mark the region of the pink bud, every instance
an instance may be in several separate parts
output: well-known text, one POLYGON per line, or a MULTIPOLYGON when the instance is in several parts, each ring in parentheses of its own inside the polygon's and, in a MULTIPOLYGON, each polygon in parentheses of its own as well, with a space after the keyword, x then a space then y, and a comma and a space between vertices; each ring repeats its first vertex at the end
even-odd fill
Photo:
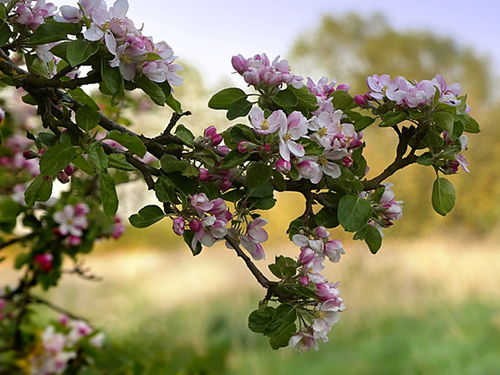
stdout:
POLYGON ((57 179, 63 184, 69 183, 70 180, 68 175, 64 172, 62 171, 57 174, 57 179))
POLYGON ((349 147, 350 148, 355 148, 360 146, 364 143, 359 139, 354 139, 350 142, 349 147))
POLYGON ((342 165, 347 168, 348 168, 352 167, 353 163, 353 161, 351 157, 347 156, 346 155, 343 159, 342 157, 342 165))
POLYGON ((75 168, 73 166, 69 165, 64 169, 64 172, 69 176, 71 176, 74 172, 75 168))
POLYGON ((78 236, 70 235, 66 240, 68 244, 68 245, 73 246, 77 246, 81 244, 81 238, 78 236))
POLYGON ((364 97, 364 96, 358 94, 354 96, 354 98, 355 102, 359 105, 358 106, 362 107, 366 106, 367 103, 364 97))
POLYGON ((348 84, 339 84, 336 89, 336 90, 340 90, 347 91, 351 88, 350 87, 348 84))
POLYGON ((291 168, 291 162, 281 158, 276 161, 276 165, 275 166, 278 171, 285 174, 290 172, 291 168))
POLYGON ((248 63, 246 59, 241 55, 237 55, 232 57, 231 62, 233 67, 239 74, 243 74, 248 68, 248 63))
POLYGON ((223 178, 220 182, 219 184, 219 188, 224 191, 225 191, 231 188, 232 186, 232 182, 231 180, 227 178, 223 178))
POLYGON ((218 153, 224 156, 230 153, 231 150, 226 146, 224 145, 222 145, 217 148, 218 153))
POLYGON ((75 210, 75 215, 79 216, 86 215, 90 212, 88 205, 84 203, 80 202, 74 206, 75 210))
POLYGON ((53 256, 50 254, 45 253, 47 254, 42 254, 35 256, 35 262, 38 266, 39 268, 45 272, 47 272, 51 271, 52 267, 53 256))
POLYGON ((216 146, 220 144, 222 142, 223 138, 221 134, 215 134, 210 138, 212 138, 212 142, 214 146, 216 146))
MULTIPOLYGON (((183 235, 185 223, 184 218, 180 217, 173 219, 173 231, 178 235, 183 235)), ((190 227, 191 229, 191 224, 190 227)))
POLYGON ((266 143, 267 144, 263 144, 262 147, 263 151, 269 153, 271 152, 271 145, 266 143))
POLYGON ((239 142, 237 148, 238 152, 243 153, 247 153, 253 144, 247 141, 243 141, 243 140, 239 142))
POLYGON ((198 232, 203 229, 202 224, 199 220, 195 219, 194 219, 189 222, 189 228, 194 232, 198 232))
POLYGON ((211 126, 207 128, 206 128, 204 132, 204 136, 207 138, 212 138, 216 133, 217 135, 217 131, 216 127, 212 126, 211 126))
POLYGON ((37 152, 31 150, 27 150, 23 152, 23 156, 24 158, 29 160, 30 159, 34 159, 38 157, 39 156, 37 152))
POLYGON ((209 173, 208 169, 204 168, 200 168, 199 171, 199 180, 202 181, 209 181, 211 177, 210 173, 209 173))
POLYGON ((301 250, 298 261, 302 264, 304 265, 310 263, 314 258, 315 254, 314 252, 311 248, 307 247, 301 247, 301 250))
POLYGON ((64 314, 59 317, 58 321, 61 325, 66 326, 69 324, 70 320, 70 318, 65 314, 64 314))
POLYGON ((300 276, 298 280, 299 280, 299 281, 302 285, 307 286, 309 283, 309 277, 304 275, 305 276, 300 276))
POLYGON ((314 232, 314 235, 319 238, 328 238, 330 234, 324 226, 318 226, 320 227, 316 227, 313 232, 314 232))

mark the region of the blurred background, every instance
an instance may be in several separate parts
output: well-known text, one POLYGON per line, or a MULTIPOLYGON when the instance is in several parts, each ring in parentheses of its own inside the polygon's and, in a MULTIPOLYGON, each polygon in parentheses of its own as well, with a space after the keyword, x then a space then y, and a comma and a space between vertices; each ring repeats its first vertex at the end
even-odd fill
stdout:
MULTIPOLYGON (((175 2, 130 0, 129 16, 138 24, 144 21, 146 33, 169 42, 185 67, 185 83, 175 94, 193 115, 183 122, 198 133, 211 124, 221 129, 230 125, 222 113, 206 110, 210 95, 229 85, 245 86, 232 72, 230 59, 233 54, 251 55, 265 51, 271 58, 279 54, 288 59, 294 73, 319 79, 322 75, 351 86, 351 94, 366 92, 365 76, 386 73, 420 81, 440 73, 449 81, 463 84, 474 117, 480 122, 482 133, 470 137, 470 149, 465 153, 472 171, 451 176, 458 195, 456 207, 445 219, 433 212, 430 201, 433 172, 428 168, 413 166, 391 178, 398 199, 404 200, 404 218, 385 233, 384 244, 376 256, 338 230, 332 232, 345 243, 346 254, 340 263, 328 267, 327 277, 340 283, 347 309, 320 351, 299 355, 289 349, 272 351, 266 339, 246 329, 247 317, 264 295, 235 254, 221 246, 207 249, 196 259, 172 232, 167 219, 145 230, 129 229, 119 241, 102 243, 84 262, 104 280, 94 283, 67 277, 50 296, 61 305, 88 318, 108 333, 108 343, 91 374, 293 374, 457 374, 500 374, 500 124, 500 47, 498 43, 500 3, 493 1, 422 1, 403 4, 395 1, 350 1, 268 2, 203 1, 175 2)), ((296 248, 287 241, 285 233, 288 223, 302 212, 297 195, 282 194, 275 209, 265 213, 271 238, 267 247, 267 260, 258 264, 265 271, 276 253, 296 256, 296 248)), ((377 128, 366 131, 367 157, 373 176, 393 160, 396 141, 391 132, 377 128)), ((169 120, 168 110, 157 110, 152 108, 139 116, 128 114, 136 131, 157 135, 169 120)), ((142 184, 122 190, 121 213, 126 216, 153 199, 142 184)), ((14 276, 4 262, 0 274, 1 281, 13 280, 14 276)))

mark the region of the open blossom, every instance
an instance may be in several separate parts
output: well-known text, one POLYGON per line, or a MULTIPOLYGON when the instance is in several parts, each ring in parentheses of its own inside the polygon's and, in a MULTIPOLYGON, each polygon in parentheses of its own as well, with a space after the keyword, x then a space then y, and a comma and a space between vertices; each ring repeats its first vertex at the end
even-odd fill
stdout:
POLYGON ((54 221, 59 224, 58 230, 61 235, 65 236, 70 235, 78 237, 81 237, 83 233, 83 230, 87 228, 88 224, 86 215, 88 214, 88 207, 84 204, 78 204, 74 206, 69 205, 64 206, 63 210, 57 211, 54 215, 54 221))
POLYGON ((331 146, 334 136, 339 133, 339 126, 343 115, 342 111, 338 110, 333 113, 326 112, 322 112, 318 115, 312 117, 309 121, 309 128, 313 133, 310 138, 314 140, 319 144, 326 148, 331 148, 331 146))
POLYGON ((253 107, 249 114, 251 124, 254 128, 256 133, 263 135, 270 134, 274 133, 284 126, 286 126, 287 120, 286 116, 282 110, 275 111, 266 119, 264 115, 264 111, 258 107, 253 107))
POLYGON ((376 209, 379 213, 382 219, 382 223, 378 223, 384 226, 388 226, 392 225, 395 220, 399 220, 402 216, 403 211, 402 208, 402 201, 396 201, 394 192, 391 188, 392 184, 388 183, 383 184, 385 188, 384 192, 376 209))
POLYGON ((319 350, 318 344, 316 340, 312 334, 304 332, 300 332, 290 338, 289 343, 289 347, 295 347, 298 351, 302 352, 309 351, 312 349, 319 350))
POLYGON ((296 76, 290 73, 290 68, 287 60, 280 60, 278 55, 271 63, 266 54, 262 54, 260 55, 255 55, 254 57, 246 59, 241 55, 233 56, 231 61, 234 68, 238 73, 242 75, 244 79, 249 85, 260 86, 264 85, 273 86, 279 86, 284 83, 299 88, 302 86, 302 77, 296 76))
POLYGON ((19 2, 16 8, 16 14, 17 16, 14 21, 16 23, 28 26, 30 29, 35 30, 42 24, 45 23, 45 18, 52 16, 56 12, 57 8, 53 3, 46 3, 45 0, 37 0, 33 6, 32 4, 33 0, 29 0, 24 2, 19 2))
POLYGON ((307 134, 307 120, 299 111, 293 111, 287 118, 287 122, 282 123, 279 131, 280 139, 279 149, 281 157, 288 162, 291 155, 299 157, 303 157, 305 153, 304 147, 295 141, 303 137, 307 134))

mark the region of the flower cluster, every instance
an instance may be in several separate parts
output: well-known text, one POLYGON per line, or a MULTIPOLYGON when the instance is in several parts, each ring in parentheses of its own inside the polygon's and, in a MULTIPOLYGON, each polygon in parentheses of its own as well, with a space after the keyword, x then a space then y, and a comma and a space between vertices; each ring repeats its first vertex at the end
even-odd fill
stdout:
POLYGON ((128 10, 128 0, 117 0, 112 7, 108 9, 106 3, 102 0, 79 0, 79 8, 68 6, 61 6, 60 13, 55 18, 58 22, 77 23, 83 20, 91 24, 84 33, 85 39, 91 41, 103 41, 114 58, 109 64, 113 67, 118 67, 125 80, 132 81, 138 73, 142 73, 155 82, 161 83, 166 81, 173 86, 178 86, 182 84, 182 78, 176 73, 183 68, 174 62, 176 58, 171 47, 165 42, 154 43, 151 37, 145 37, 142 33, 126 15, 128 10))
POLYGON ((245 82, 258 88, 266 86, 278 87, 284 84, 290 85, 297 88, 302 87, 302 77, 291 74, 289 64, 287 60, 280 60, 279 56, 277 57, 271 62, 266 54, 258 54, 253 57, 246 59, 241 54, 232 57, 232 67, 244 78, 245 82))
POLYGON ((62 316, 57 323, 46 327, 41 336, 40 341, 31 353, 27 360, 30 373, 34 375, 52 375, 63 374, 66 370, 70 362, 85 354, 83 348, 87 345, 98 349, 102 348, 104 340, 104 334, 93 330, 88 324, 83 321, 70 319, 66 316, 62 316))
POLYGON ((16 16, 13 21, 18 24, 25 25, 31 29, 36 30, 41 24, 45 23, 45 19, 55 14, 57 7, 52 3, 48 3, 44 0, 24 0, 16 2, 15 8, 16 16))
POLYGON ((441 75, 437 75, 431 80, 423 80, 413 84, 401 75, 393 79, 388 74, 378 75, 375 74, 367 78, 367 83, 368 87, 371 91, 363 97, 364 99, 387 100, 394 102, 398 105, 414 108, 426 105, 432 103, 437 91, 439 95, 439 101, 446 104, 456 106, 462 102, 458 98, 462 92, 461 84, 455 83, 448 85, 441 75))
POLYGON ((325 227, 320 226, 315 228, 309 234, 296 234, 292 237, 293 243, 300 247, 300 254, 298 258, 298 263, 300 266, 300 275, 298 279, 299 283, 303 285, 311 288, 315 291, 317 303, 309 312, 312 316, 311 325, 303 325, 301 330, 290 338, 289 345, 296 347, 299 351, 304 351, 312 349, 318 349, 318 339, 324 342, 328 342, 328 333, 340 317, 339 313, 345 310, 345 306, 339 292, 338 283, 329 283, 327 279, 319 273, 324 269, 324 261, 326 257, 332 262, 337 263, 340 259, 341 255, 345 253, 341 242, 336 240, 329 240, 330 234, 325 227))
POLYGON ((57 211, 53 216, 54 221, 60 225, 56 229, 56 233, 65 238, 66 245, 75 246, 81 244, 84 230, 88 228, 88 223, 87 216, 90 211, 88 205, 84 203, 78 203, 74 205, 65 205, 61 211, 57 211))
POLYGON ((332 102, 332 94, 336 91, 340 90, 347 91, 349 90, 349 85, 345 84, 340 84, 336 86, 336 82, 334 81, 328 82, 328 77, 321 77, 317 84, 308 76, 306 86, 311 93, 316 96, 318 108, 313 114, 319 114, 322 112, 334 112, 334 108, 332 102))

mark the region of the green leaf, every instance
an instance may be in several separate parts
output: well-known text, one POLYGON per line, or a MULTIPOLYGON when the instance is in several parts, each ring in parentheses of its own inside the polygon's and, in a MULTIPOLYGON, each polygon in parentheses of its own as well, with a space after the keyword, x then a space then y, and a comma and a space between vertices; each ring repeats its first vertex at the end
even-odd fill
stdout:
POLYGON ((286 181, 283 175, 279 171, 275 170, 273 170, 273 176, 272 183, 274 188, 279 191, 285 191, 286 189, 286 181))
POLYGON ((73 159, 72 164, 73 164, 79 169, 83 171, 89 175, 93 175, 94 170, 93 168, 85 158, 80 154, 81 155, 77 155, 75 159, 73 159))
POLYGON ((275 313, 275 308, 269 306, 265 306, 265 307, 255 310, 249 315, 248 322, 248 326, 251 331, 258 333, 264 333, 270 324, 275 313))
POLYGON ((164 176, 160 176, 157 180, 155 184, 155 192, 156 196, 160 202, 163 202, 177 204, 179 203, 179 199, 177 197, 175 190, 175 186, 170 179, 164 176))
POLYGON ((76 35, 81 29, 81 25, 77 24, 69 23, 47 22, 38 27, 32 36, 27 40, 27 44, 32 45, 41 45, 59 41, 67 38, 68 34, 76 35))
POLYGON ((249 158, 251 154, 249 153, 241 153, 237 150, 233 150, 224 157, 222 162, 220 166, 221 169, 229 169, 234 168, 241 165, 249 158))
POLYGON ((74 147, 69 145, 60 144, 56 144, 55 146, 48 148, 46 152, 41 156, 40 161, 40 170, 42 175, 47 176, 54 176, 61 171, 70 164, 72 160, 76 157, 76 151, 74 147))
POLYGON ((319 226, 323 226, 327 228, 333 228, 338 226, 339 224, 337 213, 337 211, 324 207, 315 215, 315 220, 317 225, 319 226))
POLYGON ((9 41, 13 34, 10 27, 9 27, 8 23, 4 22, 1 22, 0 29, 0 47, 5 46, 9 41))
POLYGON ((287 89, 294 93, 297 98, 298 102, 296 109, 306 116, 310 115, 310 112, 315 111, 318 107, 317 100, 315 96, 304 86, 299 89, 297 89, 292 86, 288 86, 287 89))
POLYGON ((164 105, 166 101, 166 97, 161 87, 156 83, 152 81, 145 75, 141 75, 135 79, 135 82, 139 88, 140 88, 152 99, 154 103, 160 106, 164 105))
POLYGON ((247 94, 242 90, 238 88, 228 88, 218 92, 210 99, 208 104, 209 108, 216 109, 230 109, 234 104, 247 98, 247 94))
POLYGON ((108 167, 109 159, 102 147, 98 142, 92 144, 89 148, 88 154, 89 160, 94 166, 97 170, 101 172, 105 171, 108 167))
POLYGON ((93 99, 80 88, 75 89, 71 90, 68 91, 73 98, 82 104, 86 105, 96 110, 97 111, 100 109, 93 99))
POLYGON ((68 43, 66 57, 67 61, 74 67, 83 63, 96 53, 99 49, 99 45, 98 43, 80 39, 77 39, 68 43))
POLYGON ((144 228, 149 226, 164 218, 166 216, 161 208, 155 205, 149 205, 142 208, 138 213, 131 216, 129 220, 132 225, 137 228, 144 228))
POLYGON ((460 113, 462 114, 457 115, 457 117, 464 125, 464 130, 465 132, 474 133, 479 133, 480 129, 479 125, 476 120, 472 118, 469 114, 465 113, 460 113))
POLYGON ((294 259, 288 257, 282 256, 277 256, 275 259, 275 263, 268 266, 270 270, 274 275, 280 279, 284 279, 288 277, 292 277, 296 275, 297 263, 294 259))
POLYGON ((101 74, 102 84, 101 91, 114 95, 118 93, 123 90, 123 78, 118 68, 113 68, 109 65, 109 61, 103 59, 101 62, 101 74))
POLYGON ((270 337, 270 343, 272 348, 275 349, 288 346, 289 339, 296 333, 296 327, 295 322, 297 315, 295 308, 291 305, 287 304, 281 304, 275 311, 272 322, 270 324, 267 328, 265 334, 270 337))
POLYGON ((236 149, 240 141, 248 141, 253 143, 256 142, 256 137, 254 133, 249 126, 242 124, 237 124, 232 126, 222 133, 226 146, 232 149, 236 149))
POLYGON ((372 124, 375 120, 374 118, 367 116, 362 116, 354 121, 354 125, 356 132, 358 132, 363 130, 372 124))
POLYGON ((34 179, 28 187, 25 192, 25 201, 27 206, 32 206, 37 201, 45 202, 50 198, 52 191, 52 179, 39 175, 34 179))
POLYGON ((146 147, 139 137, 130 134, 124 133, 114 130, 109 132, 106 138, 114 140, 119 143, 126 148, 131 152, 139 156, 143 158, 147 150, 146 147))
POLYGON ((245 182, 245 186, 252 187, 256 187, 268 181, 271 177, 273 172, 272 168, 264 163, 260 162, 252 162, 248 167, 245 182))
POLYGON ((452 210, 455 204, 455 190, 451 182, 444 178, 437 178, 434 182, 433 186, 432 195, 432 205, 435 211, 441 215, 444 216, 452 210))
POLYGON ((346 195, 339 201, 338 214, 339 223, 343 226, 346 231, 353 232, 357 231, 363 227, 369 220, 372 214, 372 208, 369 201, 352 195, 346 195))
POLYGON ((115 183, 113 179, 110 175, 106 174, 101 174, 99 177, 99 184, 102 203, 103 209, 106 215, 110 218, 114 217, 118 208, 118 199, 116 191, 115 183))
POLYGON ((436 126, 440 129, 448 132, 448 134, 453 135, 454 117, 452 114, 444 111, 439 111, 434 113, 433 112, 432 119, 433 121, 436 126))
POLYGON ((379 125, 379 127, 388 127, 395 126, 404 121, 408 119, 408 114, 405 112, 387 112, 383 117, 382 121, 379 125))
POLYGON ((338 90, 334 92, 333 92, 331 96, 333 99, 332 98, 332 103, 335 109, 346 110, 348 110, 357 107, 357 105, 353 98, 347 91, 343 90, 338 90))
POLYGON ((417 162, 417 163, 421 165, 428 166, 432 165, 434 162, 434 157, 431 152, 427 152, 418 157, 417 162))
POLYGON ((176 127, 175 134, 183 143, 191 147, 195 146, 194 145, 194 140, 195 138, 192 132, 187 128, 183 125, 181 124, 176 127))
POLYGON ((79 107, 76 113, 76 121, 78 126, 83 129, 87 131, 91 130, 98 125, 101 119, 100 114, 93 108, 86 105, 79 107))
POLYGON ((252 107, 252 103, 245 99, 235 103, 229 108, 226 114, 226 118, 229 120, 233 120, 239 117, 243 117, 247 115, 250 111, 252 107))
POLYGON ((367 224, 355 234, 355 239, 363 239, 366 243, 373 254, 376 254, 380 248, 382 243, 382 238, 381 234, 378 229, 371 225, 367 224))
POLYGON ((160 160, 161 168, 163 171, 167 173, 180 172, 184 171, 189 165, 189 162, 186 160, 180 160, 175 157, 175 156, 167 154, 164 154, 161 158, 160 160))
POLYGON ((276 104, 282 108, 291 108, 295 107, 298 103, 298 99, 294 92, 291 90, 287 89, 279 91, 273 99, 276 104))
POLYGON ((108 163, 109 167, 125 171, 135 171, 135 169, 126 159, 126 158, 124 154, 110 154, 108 157, 108 163))

